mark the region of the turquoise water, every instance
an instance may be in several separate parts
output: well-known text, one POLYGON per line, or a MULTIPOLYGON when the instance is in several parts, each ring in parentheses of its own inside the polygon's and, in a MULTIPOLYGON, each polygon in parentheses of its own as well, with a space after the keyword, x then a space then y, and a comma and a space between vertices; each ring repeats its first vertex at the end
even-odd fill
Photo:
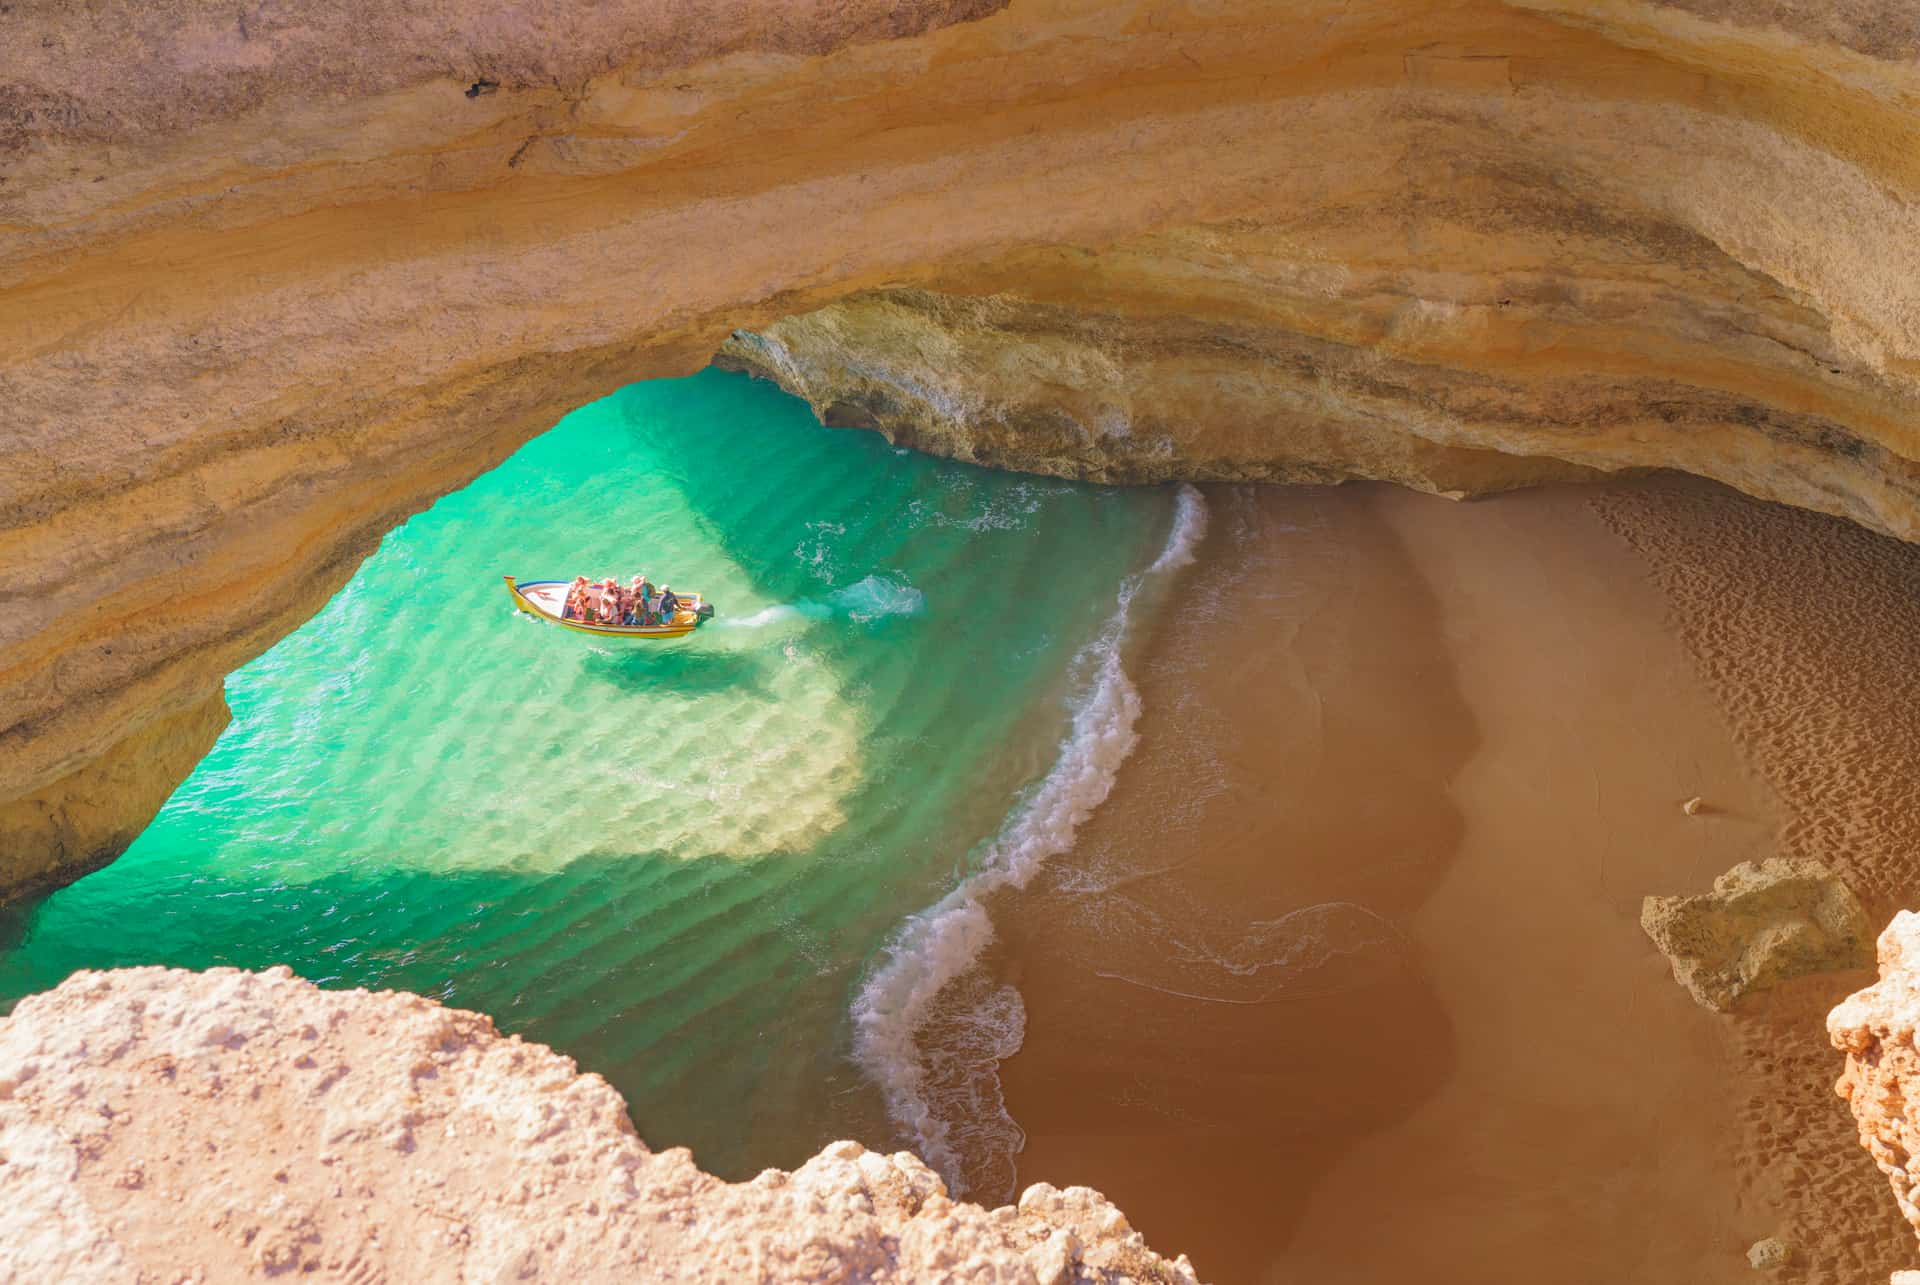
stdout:
POLYGON ((1116 595, 1159 557, 1175 524, 1176 497, 1004 475, 897 451, 874 434, 820 428, 803 405, 743 376, 712 373, 634 386, 572 414, 501 467, 397 529, 319 616, 227 681, 233 725, 127 854, 108 868, 11 915, 0 960, 0 997, 9 1002, 83 967, 285 964, 326 985, 406 988, 489 1013, 505 1029, 553 1044, 617 1084, 651 1144, 686 1144, 723 1175, 794 1163, 835 1136, 889 1143, 901 1108, 854 1058, 854 1010, 882 959, 897 971, 903 924, 989 861, 1060 791, 1063 746, 1079 743, 1112 648, 1116 595), (499 577, 646 574, 714 601, 720 618, 684 642, 609 647, 513 612, 499 577))

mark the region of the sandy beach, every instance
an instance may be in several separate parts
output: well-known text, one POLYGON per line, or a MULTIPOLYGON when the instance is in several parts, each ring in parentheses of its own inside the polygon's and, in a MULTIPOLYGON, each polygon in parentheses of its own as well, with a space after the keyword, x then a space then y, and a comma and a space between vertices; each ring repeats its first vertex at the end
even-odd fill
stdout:
MULTIPOLYGON (((1920 557, 1860 532, 1706 487, 1657 480, 1589 490, 1554 488, 1465 505, 1391 489, 1213 490, 1210 536, 1133 667, 1145 704, 1140 743, 1074 850, 1022 894, 999 899, 988 976, 1019 989, 1028 1013, 1023 1047, 999 1068, 1006 1109, 1027 1133, 1016 1182, 1086 1183, 1107 1192, 1155 1243, 1190 1253, 1203 1276, 1222 1282, 1488 1281, 1530 1272, 1565 1282, 1753 1280, 1747 1246, 1775 1234, 1797 1247, 1799 1280, 1856 1280, 1900 1265, 1904 1233, 1836 1098, 1819 1015, 1861 975, 1813 978, 1721 1018, 1694 1005, 1637 925, 1644 895, 1703 891, 1726 868, 1837 832, 1802 819, 1844 795, 1844 779, 1815 788, 1779 762, 1817 749, 1803 737, 1754 734, 1788 663, 1848 684, 1865 661, 1795 641, 1830 624, 1785 590, 1761 641, 1730 627, 1723 594, 1704 642, 1683 597, 1721 526, 1745 532, 1713 552, 1761 587, 1806 571, 1768 563, 1777 554, 1847 574, 1898 585, 1920 557)), ((1914 859, 1877 856, 1873 913, 1915 895, 1914 859)), ((1893 809, 1855 807, 1839 831, 1855 846, 1893 809)), ((1886 675, 1870 705, 1901 698, 1898 663, 1882 657, 1886 675)), ((1824 692, 1816 673, 1791 690, 1824 692)))

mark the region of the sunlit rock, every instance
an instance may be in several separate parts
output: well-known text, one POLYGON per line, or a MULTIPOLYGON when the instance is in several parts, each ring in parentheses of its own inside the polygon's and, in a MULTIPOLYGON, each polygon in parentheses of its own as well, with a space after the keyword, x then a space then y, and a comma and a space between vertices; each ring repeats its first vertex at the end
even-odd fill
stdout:
POLYGON ((9 842, 0 891, 71 878, 118 852, 192 763, 177 729, 217 699, 223 678, 319 610, 387 531, 575 408, 631 380, 693 371, 739 331, 786 354, 766 368, 831 416, 962 458, 1108 479, 1379 477, 1449 494, 1675 467, 1902 536, 1920 536, 1920 10, 1903 0, 1795 7, 1768 0, 1462 0, 1232 0, 1199 6, 996 0, 708 0, 692 4, 315 0, 284 10, 183 3, 15 6, 0 52, 0 389, 10 467, 0 471, 0 824, 9 842), (99 765, 152 734, 179 748, 123 792, 99 765))
POLYGON ((77 973, 55 990, 25 999, 0 1025, 0 1235, 10 1279, 63 1282, 204 1279, 320 1273, 328 1279, 629 1281, 925 1281, 959 1269, 977 1279, 1194 1283, 1188 1261, 1158 1257, 1105 1199, 1084 1188, 1033 1188, 1017 1207, 992 1210, 950 1199, 940 1178, 910 1153, 877 1154, 848 1141, 833 1144, 792 1173, 769 1169, 749 1182, 727 1183, 701 1172, 683 1147, 654 1153, 636 1136, 619 1093, 545 1046, 498 1034, 489 1018, 405 993, 322 990, 279 967, 262 973, 144 969, 77 973))
POLYGON ((1641 927, 1670 960, 1675 978, 1704 1007, 1725 1011, 1743 996, 1810 973, 1865 967, 1871 963, 1871 928, 1858 899, 1838 876, 1817 863, 1803 860, 1774 859, 1739 864, 1718 878, 1709 894, 1644 898, 1641 927))
MULTIPOLYGON (((1835 1047, 1846 1054, 1846 1067, 1835 1088, 1855 1115, 1861 1143, 1887 1178, 1902 1215, 1920 1234, 1920 1053, 1915 1044, 1916 1025, 1920 1025, 1920 915, 1902 910, 1878 939, 1879 981, 1849 997, 1830 1012, 1826 1028, 1835 1047)), ((1893 1285, 1920 1285, 1920 1271, 1896 1272, 1893 1285)))

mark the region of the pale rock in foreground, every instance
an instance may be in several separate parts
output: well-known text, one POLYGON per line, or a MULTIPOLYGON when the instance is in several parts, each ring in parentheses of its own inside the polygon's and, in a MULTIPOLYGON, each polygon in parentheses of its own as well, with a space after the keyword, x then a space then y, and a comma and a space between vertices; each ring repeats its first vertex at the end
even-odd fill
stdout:
POLYGON ((146 968, 76 974, 55 990, 26 999, 0 1026, 0 1227, 8 1278, 26 1281, 229 1280, 321 1271, 329 1279, 417 1281, 814 1281, 1195 1282, 1189 1262, 1157 1257, 1108 1200, 1086 1188, 1030 1187, 1017 1206, 990 1210, 950 1199, 939 1177, 908 1152, 885 1157, 849 1142, 832 1144, 792 1174, 774 1170, 734 1185, 701 1172, 683 1147, 654 1154, 634 1133, 622 1099, 605 1081, 544 1046, 500 1035, 488 1018, 399 992, 324 991, 280 968, 257 973, 146 968))
POLYGON ((1871 930, 1863 907, 1842 880, 1825 866, 1806 860, 1770 859, 1762 863, 1742 862, 1715 880, 1712 892, 1699 896, 1645 897, 1641 917, 1642 928, 1671 962, 1674 977, 1703 1007, 1727 1011, 1743 996, 1803 975, 1869 966, 1871 930))
MULTIPOLYGON (((1878 940, 1879 981, 1849 997, 1828 1014, 1827 1029, 1834 1046, 1847 1054, 1846 1067, 1835 1088, 1855 1115, 1861 1142, 1887 1177, 1902 1214, 1920 1234, 1920 1100, 1920 1053, 1915 1046, 1915 1030, 1920 1018, 1920 915, 1902 910, 1878 940)), ((1892 1285, 1920 1285, 1920 1271, 1896 1272, 1892 1285)))

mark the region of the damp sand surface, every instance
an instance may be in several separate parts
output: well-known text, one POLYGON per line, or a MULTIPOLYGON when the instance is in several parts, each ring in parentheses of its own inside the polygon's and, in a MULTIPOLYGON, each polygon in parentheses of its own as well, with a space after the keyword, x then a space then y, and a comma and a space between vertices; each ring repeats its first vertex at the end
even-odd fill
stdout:
POLYGON ((1781 1195, 1737 1178, 1749 1100, 1765 1093, 1739 1028, 1693 1006, 1637 926, 1643 895, 1703 889, 1729 865, 1774 851, 1784 813, 1699 672, 1647 561, 1602 518, 1591 491, 1552 488, 1464 506, 1384 487, 1215 490, 1208 539, 1133 668, 1144 700, 1137 747, 1073 848, 1024 891, 996 898, 985 975, 1025 1001, 1024 1042, 998 1069, 1007 1112, 1026 1131, 1016 1182, 1088 1183, 1112 1196, 1153 1243, 1188 1252, 1213 1281, 1487 1282, 1534 1263, 1555 1281, 1750 1281, 1746 1246, 1778 1229, 1781 1195), (1709 805, 1692 818, 1680 806, 1696 794, 1709 805))

